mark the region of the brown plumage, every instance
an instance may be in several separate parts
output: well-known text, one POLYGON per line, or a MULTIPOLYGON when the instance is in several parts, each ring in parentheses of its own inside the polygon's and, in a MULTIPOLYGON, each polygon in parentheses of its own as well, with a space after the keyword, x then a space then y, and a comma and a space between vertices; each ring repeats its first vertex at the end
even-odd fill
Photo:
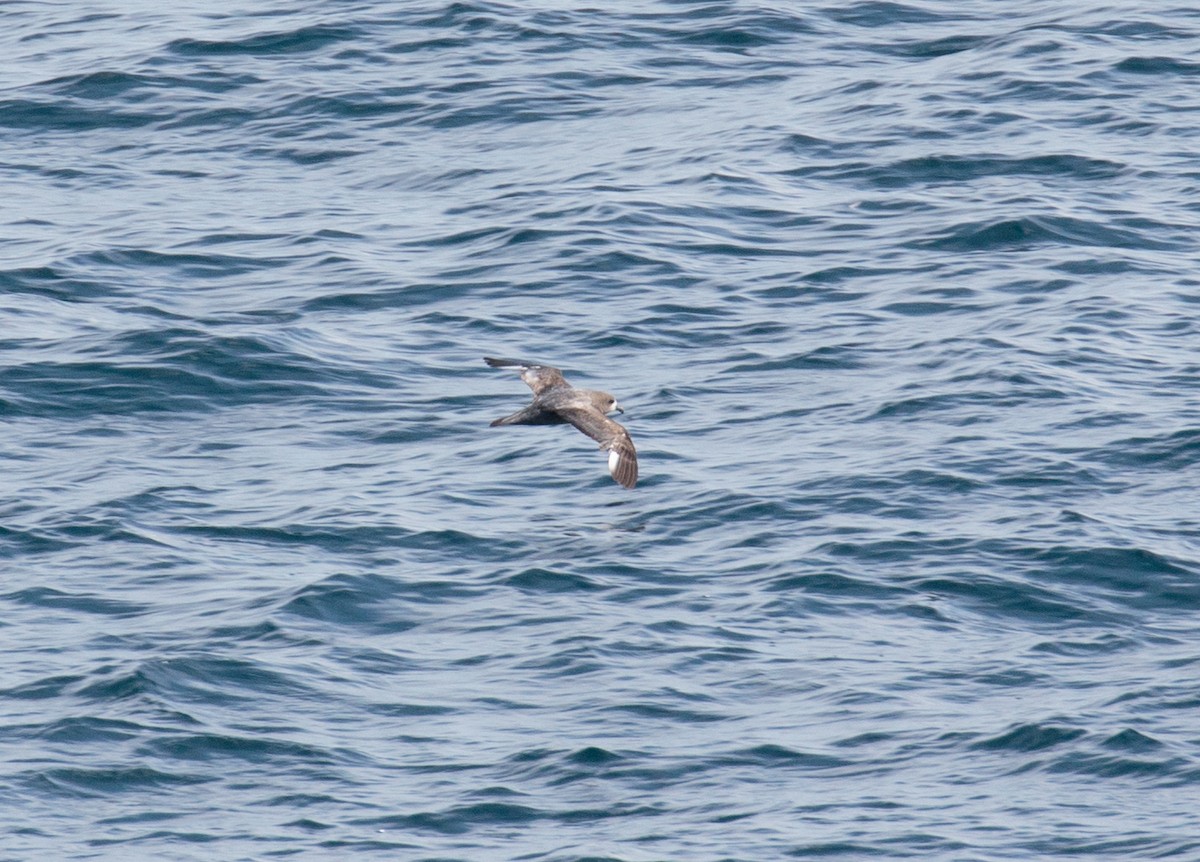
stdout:
POLYGON ((610 411, 624 412, 613 396, 605 392, 577 389, 567 383, 558 369, 525 361, 485 357, 484 361, 491 367, 519 369, 521 378, 533 390, 533 401, 515 414, 492 421, 491 426, 526 424, 533 425, 569 423, 600 444, 600 448, 609 452, 608 466, 613 479, 628 489, 636 485, 638 473, 636 449, 626 429, 606 416, 610 411))

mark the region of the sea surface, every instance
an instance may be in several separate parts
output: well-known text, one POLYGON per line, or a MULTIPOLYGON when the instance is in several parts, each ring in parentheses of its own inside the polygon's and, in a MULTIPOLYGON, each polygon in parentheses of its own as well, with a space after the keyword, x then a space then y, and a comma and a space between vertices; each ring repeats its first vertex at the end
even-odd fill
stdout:
POLYGON ((623 1, 186 2, 6 0, 0 17, 0 860, 348 860, 603 862, 919 859, 923 861, 1200 859, 1200 9, 1186 3, 623 1), (557 365, 574 384, 614 392, 640 455, 641 480, 630 492, 608 477, 604 452, 572 427, 488 427, 531 397, 516 372, 484 366, 485 354, 557 365))

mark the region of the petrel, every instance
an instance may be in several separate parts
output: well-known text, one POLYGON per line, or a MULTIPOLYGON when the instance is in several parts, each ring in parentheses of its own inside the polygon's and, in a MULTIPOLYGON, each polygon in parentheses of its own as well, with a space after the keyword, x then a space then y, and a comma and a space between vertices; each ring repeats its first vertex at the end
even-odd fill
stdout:
POLYGON ((624 412, 612 395, 606 392, 578 389, 570 385, 557 368, 526 361, 484 357, 484 361, 493 368, 519 368, 521 379, 533 390, 533 399, 530 405, 511 415, 492 421, 490 426, 519 425, 570 424, 599 443, 601 449, 609 451, 608 466, 613 479, 628 489, 635 486, 638 473, 636 449, 626 429, 605 415, 611 412, 624 412))

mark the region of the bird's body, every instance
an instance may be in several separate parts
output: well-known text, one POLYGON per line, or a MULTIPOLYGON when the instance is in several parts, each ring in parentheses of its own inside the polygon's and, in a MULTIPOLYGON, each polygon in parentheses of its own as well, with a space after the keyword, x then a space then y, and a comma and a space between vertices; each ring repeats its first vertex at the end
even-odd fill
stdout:
POLYGON ((636 450, 626 429, 606 416, 610 411, 623 412, 613 396, 605 392, 578 389, 568 384, 558 369, 525 361, 485 357, 484 361, 491 367, 519 369, 522 379, 533 390, 533 400, 526 408, 492 422, 490 426, 570 424, 599 443, 601 448, 609 452, 609 470, 614 479, 626 488, 634 488, 638 475, 636 450))

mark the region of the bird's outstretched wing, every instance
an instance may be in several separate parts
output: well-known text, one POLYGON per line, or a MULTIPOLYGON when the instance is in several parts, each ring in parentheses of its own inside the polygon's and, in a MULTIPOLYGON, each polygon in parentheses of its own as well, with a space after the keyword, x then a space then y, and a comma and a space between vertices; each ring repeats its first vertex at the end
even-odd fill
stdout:
POLYGON ((556 409, 557 413, 582 432, 598 442, 601 448, 609 452, 608 466, 613 479, 626 488, 633 488, 636 484, 638 473, 636 449, 626 429, 618 423, 608 418, 595 408, 574 406, 556 409))
POLYGON ((514 368, 519 369, 521 378, 531 389, 536 396, 549 389, 559 385, 564 385, 565 381, 559 369, 527 361, 488 357, 484 357, 484 361, 491 367, 500 368, 514 368))

